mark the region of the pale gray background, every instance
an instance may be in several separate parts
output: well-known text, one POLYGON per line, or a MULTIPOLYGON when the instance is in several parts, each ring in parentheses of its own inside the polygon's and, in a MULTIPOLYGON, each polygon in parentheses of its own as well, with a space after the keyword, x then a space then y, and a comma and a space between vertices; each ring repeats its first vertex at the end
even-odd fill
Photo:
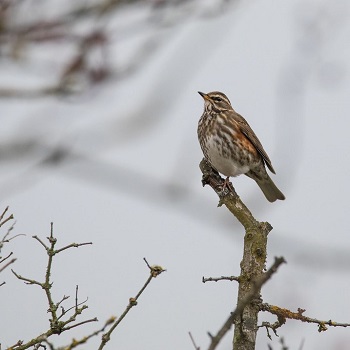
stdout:
MULTIPOLYGON (((287 197, 285 202, 268 203, 254 182, 245 176, 233 180, 235 188, 257 219, 270 222, 275 229, 270 233, 268 265, 280 254, 288 261, 262 290, 266 302, 296 311, 298 307, 305 308, 307 316, 350 323, 349 185, 350 35, 350 4, 347 0, 329 1, 196 1, 163 7, 157 17, 149 2, 122 7, 104 24, 110 36, 108 60, 115 71, 135 60, 138 69, 122 78, 117 75, 97 87, 84 89, 76 96, 64 98, 1 99, 0 158, 0 188, 1 208, 9 205, 17 220, 15 232, 27 234, 11 242, 2 253, 13 251, 18 260, 12 268, 24 276, 42 279, 46 264, 45 252, 30 236, 48 237, 51 220, 60 244, 93 241, 93 245, 65 252, 57 257, 53 270, 54 296, 59 300, 64 294, 73 296, 77 283, 82 301, 87 296, 89 308, 81 319, 97 316, 101 325, 110 315, 119 315, 147 278, 148 272, 142 258, 166 268, 167 272, 154 280, 131 312, 112 336, 108 349, 194 349, 186 332, 191 331, 198 345, 204 350, 209 342, 206 332, 216 333, 235 305, 237 286, 233 283, 201 284, 202 276, 238 275, 242 252, 243 230, 225 208, 216 208, 217 198, 210 188, 202 188, 198 164, 202 157, 196 134, 197 123, 203 109, 203 102, 197 91, 221 90, 227 94, 236 110, 248 120, 269 154, 277 173, 273 179, 287 197), (52 148, 63 146, 81 158, 68 158, 59 165, 40 165, 52 148), (16 146, 27 143, 32 145, 13 155, 16 146)), ((47 306, 40 288, 25 285, 14 278, 8 269, 0 277, 7 284, 2 287, 0 328, 2 347, 10 346, 20 339, 27 340, 48 329, 47 306)), ((34 87, 55 80, 61 68, 61 58, 72 54, 74 46, 41 44, 32 48, 23 60, 15 61, 2 57, 0 63, 0 86, 34 87)), ((316 326, 288 320, 286 325, 278 331, 290 349, 298 349, 304 339, 304 349, 349 349, 350 330, 336 328, 320 334, 316 326)), ((58 337, 57 344, 64 344, 97 328, 98 324, 90 324, 58 337)), ((42 10, 54 17, 63 6, 42 3, 42 10)), ((257 349, 266 349, 269 342, 265 330, 260 330, 257 349)), ((232 332, 221 345, 221 350, 230 348, 232 332)), ((83 348, 94 349, 99 341, 97 337, 83 348)), ((260 321, 276 319, 262 313, 260 321)), ((273 336, 273 348, 279 350, 278 339, 273 336)), ((82 31, 99 22, 94 18, 82 31)))

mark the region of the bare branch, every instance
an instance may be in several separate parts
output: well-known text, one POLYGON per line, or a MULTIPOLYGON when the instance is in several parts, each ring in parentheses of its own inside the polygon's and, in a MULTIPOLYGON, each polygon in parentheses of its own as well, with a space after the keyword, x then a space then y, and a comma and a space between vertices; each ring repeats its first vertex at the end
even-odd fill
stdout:
POLYGON ((45 244, 38 236, 35 235, 31 237, 35 239, 47 250, 49 249, 49 247, 45 245, 45 244))
POLYGON ((4 216, 8 210, 9 208, 9 206, 7 206, 4 210, 2 214, 0 216, 0 222, 1 222, 4 216))
POLYGON ((14 218, 13 214, 10 214, 5 220, 4 217, 5 215, 9 208, 10 207, 6 207, 2 214, 1 213, 0 220, 0 227, 1 227, 7 222, 13 219, 14 218))
POLYGON ((232 326, 232 322, 235 321, 234 340, 234 348, 239 350, 243 349, 248 350, 253 350, 255 346, 257 331, 257 326, 259 309, 258 304, 261 303, 260 296, 260 289, 256 289, 259 281, 264 278, 265 263, 267 254, 267 237, 272 228, 270 224, 266 222, 258 222, 237 195, 232 185, 223 190, 224 181, 220 176, 217 171, 216 172, 204 158, 200 163, 200 168, 203 174, 202 181, 203 186, 209 184, 214 190, 220 198, 219 206, 225 205, 230 212, 235 216, 245 229, 243 257, 241 263, 241 272, 239 278, 238 299, 237 303, 238 307, 235 312, 240 317, 229 317, 217 335, 213 337, 210 349, 214 349, 220 340, 232 326))
MULTIPOLYGON (((10 265, 14 263, 14 262, 18 259, 14 258, 12 259, 3 266, 0 268, 0 273, 4 270, 10 265)), ((2 259, 1 263, 3 261, 2 259)))
POLYGON ((337 322, 330 320, 326 321, 308 317, 303 315, 306 310, 299 308, 297 312, 293 312, 287 309, 265 303, 261 304, 261 311, 266 311, 271 313, 277 316, 279 320, 282 319, 285 324, 286 319, 290 319, 299 320, 303 322, 312 323, 318 324, 318 332, 326 331, 328 329, 327 326, 334 327, 350 327, 350 323, 343 323, 337 322))
POLYGON ((55 253, 59 253, 67 249, 72 248, 77 248, 81 246, 87 245, 91 245, 94 243, 90 242, 87 242, 83 243, 72 243, 62 248, 55 251, 55 253))
MULTIPOLYGON (((79 313, 79 309, 78 306, 82 305, 88 301, 88 299, 87 297, 84 301, 77 303, 77 299, 75 305, 71 307, 66 310, 65 311, 62 307, 62 312, 61 316, 58 317, 58 319, 60 319, 70 311, 74 309, 75 311, 75 313, 79 313)), ((67 299, 69 298, 67 297, 66 297, 67 299)), ((87 306, 84 307, 87 308, 87 306)))
POLYGON ((0 264, 8 259, 13 253, 14 252, 10 252, 9 255, 4 258, 0 257, 0 264))
POLYGON ((277 337, 278 337, 277 330, 280 327, 284 324, 285 324, 285 319, 278 317, 278 320, 274 323, 272 324, 268 322, 262 322, 262 324, 257 328, 265 327, 267 334, 268 337, 271 341, 272 339, 272 338, 270 334, 269 329, 273 329, 272 330, 277 337))
POLYGON ((240 277, 234 276, 222 276, 220 277, 207 277, 209 278, 202 277, 202 282, 204 283, 212 281, 217 282, 222 280, 235 281, 240 282, 240 277))
POLYGON ((188 332, 189 335, 192 343, 195 349, 196 350, 200 350, 200 347, 197 346, 193 337, 191 333, 192 332, 188 332))
POLYGON ((28 284, 38 285, 42 287, 42 283, 38 282, 38 281, 27 278, 22 276, 18 274, 12 269, 11 268, 12 273, 20 280, 24 281, 27 285, 28 284))
POLYGON ((55 248, 57 241, 53 234, 53 223, 51 223, 50 236, 48 237, 49 245, 46 245, 38 236, 33 236, 45 250, 48 257, 47 267, 45 273, 44 282, 42 282, 22 276, 11 270, 18 279, 23 281, 28 284, 32 284, 40 286, 44 290, 49 307, 47 311, 51 314, 50 321, 50 329, 37 337, 26 343, 22 343, 16 347, 16 350, 23 350, 33 346, 39 347, 43 347, 42 342, 46 343, 52 348, 51 344, 49 343, 47 339, 54 334, 59 334, 63 332, 90 322, 97 322, 97 317, 72 324, 77 318, 88 306, 84 304, 87 299, 83 302, 78 302, 78 286, 76 286, 75 299, 74 305, 66 310, 60 305, 70 297, 64 295, 62 299, 55 303, 52 296, 51 291, 52 288, 51 275, 53 260, 55 255, 71 247, 78 247, 82 245, 91 244, 89 243, 83 243, 79 244, 73 243, 56 250, 55 248), (74 310, 71 316, 63 320, 63 316, 66 316, 69 311, 74 310), (61 315, 58 316, 58 311, 61 306, 61 315))
POLYGON ((95 318, 89 319, 78 323, 68 327, 65 327, 61 330, 64 331, 65 331, 82 325, 88 323, 93 322, 97 322, 98 320, 96 316, 95 318))
POLYGON ((105 331, 105 329, 109 326, 115 321, 115 317, 112 317, 108 319, 103 326, 103 327, 95 331, 79 340, 73 339, 73 340, 70 345, 65 346, 61 349, 57 349, 60 350, 71 350, 80 345, 85 344, 89 341, 88 340, 95 336, 96 336, 105 331))
POLYGON ((116 320, 115 321, 110 329, 107 333, 103 334, 102 339, 100 345, 98 349, 99 350, 103 349, 106 344, 110 339, 111 334, 124 318, 127 315, 131 308, 137 305, 137 301, 143 292, 147 287, 153 278, 155 278, 160 274, 166 270, 162 268, 162 267, 158 265, 150 266, 146 259, 144 257, 144 260, 150 270, 150 275, 143 286, 140 290, 135 297, 133 297, 129 298, 129 303, 120 317, 116 320))
POLYGON ((215 336, 211 336, 211 343, 208 349, 212 350, 216 349, 217 346, 221 340, 230 329, 235 320, 241 316, 245 307, 250 303, 257 293, 261 288, 271 277, 277 270, 280 265, 285 262, 284 257, 275 258, 274 263, 267 272, 258 278, 253 282, 253 288, 239 301, 237 306, 233 313, 229 317, 221 328, 215 336))

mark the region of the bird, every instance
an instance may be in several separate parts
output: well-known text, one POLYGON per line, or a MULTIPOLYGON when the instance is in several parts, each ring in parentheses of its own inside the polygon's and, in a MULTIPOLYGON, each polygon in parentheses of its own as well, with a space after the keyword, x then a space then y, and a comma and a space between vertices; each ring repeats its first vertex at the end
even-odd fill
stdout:
POLYGON ((204 100, 204 111, 198 122, 198 127, 197 131, 199 143, 205 158, 213 169, 227 177, 222 188, 229 187, 229 178, 244 174, 256 181, 268 201, 273 202, 277 200, 284 200, 285 196, 277 187, 272 180, 267 172, 266 167, 275 175, 275 172, 270 159, 258 138, 246 120, 234 110, 229 99, 224 93, 217 91, 206 93, 198 91, 204 100))

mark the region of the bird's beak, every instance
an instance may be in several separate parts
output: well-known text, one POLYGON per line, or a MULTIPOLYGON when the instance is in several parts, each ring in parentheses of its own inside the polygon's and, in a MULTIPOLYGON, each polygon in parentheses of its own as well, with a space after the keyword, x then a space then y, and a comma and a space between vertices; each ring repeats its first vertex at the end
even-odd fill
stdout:
POLYGON ((198 91, 198 93, 202 96, 204 100, 210 101, 211 100, 209 96, 206 94, 202 92, 198 91))

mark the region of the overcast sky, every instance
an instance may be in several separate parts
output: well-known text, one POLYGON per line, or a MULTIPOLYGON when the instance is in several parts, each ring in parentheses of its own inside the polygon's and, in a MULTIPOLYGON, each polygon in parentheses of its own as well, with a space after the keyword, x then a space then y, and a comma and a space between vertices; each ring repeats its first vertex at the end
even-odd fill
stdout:
MULTIPOLYGON (((234 108, 248 120, 270 157, 277 174, 271 177, 286 196, 286 200, 269 204, 254 181, 244 176, 232 180, 236 191, 258 220, 270 222, 274 229, 269 236, 268 267, 276 256, 284 256, 287 261, 262 291, 264 301, 296 311, 298 307, 306 309, 305 316, 350 323, 350 240, 348 220, 350 209, 349 113, 350 107, 350 3, 346 1, 269 1, 196 2, 155 10, 149 4, 124 6, 102 23, 95 17, 77 28, 83 33, 98 25, 109 35, 106 52, 96 59, 106 59, 112 74, 106 81, 92 87, 78 84, 77 93, 72 96, 0 99, 1 117, 0 140, 0 195, 2 209, 8 204, 17 221, 14 232, 22 235, 3 248, 2 255, 12 251, 18 259, 12 268, 23 276, 40 279, 44 277, 46 260, 44 249, 30 236, 48 237, 52 220, 59 247, 70 243, 92 241, 93 245, 64 252, 56 258, 53 270, 54 296, 58 301, 63 295, 70 295, 73 304, 76 284, 82 300, 88 297, 89 308, 80 320, 97 316, 101 323, 87 325, 58 337, 57 343, 62 345, 91 332, 112 315, 120 315, 131 297, 141 288, 149 273, 143 259, 166 268, 167 272, 155 279, 113 335, 107 347, 127 350, 142 349, 194 349, 187 332, 192 332, 198 346, 205 350, 209 342, 207 331, 216 332, 235 307, 238 286, 228 282, 201 284, 202 276, 238 275, 243 245, 243 229, 225 208, 217 208, 218 199, 209 187, 202 188, 198 165, 202 157, 196 134, 198 120, 203 110, 203 102, 197 91, 222 91, 229 97, 234 108), (53 150, 63 151, 62 162, 47 161, 53 150)), ((47 307, 42 289, 20 283, 7 268, 0 278, 2 296, 0 325, 2 347, 13 345, 19 339, 28 340, 48 329, 47 307)), ((24 49, 22 60, 13 60, 6 56, 0 57, 0 87, 29 88, 53 84, 64 67, 62 58, 74 56, 75 46, 71 43, 36 43, 24 49)), ((320 334, 315 326, 288 320, 279 332, 290 349, 298 349, 304 339, 304 349, 348 349, 350 334, 348 329, 332 329, 320 334)), ((279 350, 278 337, 270 342, 264 330, 259 330, 257 349, 266 349, 269 342, 279 350)), ((58 7, 54 4, 43 9, 51 19, 58 7)), ((222 350, 230 347, 232 332, 221 345, 222 350)), ((95 338, 85 348, 94 350, 100 339, 95 338)), ((261 314, 261 320, 276 321, 272 316, 261 314)))

